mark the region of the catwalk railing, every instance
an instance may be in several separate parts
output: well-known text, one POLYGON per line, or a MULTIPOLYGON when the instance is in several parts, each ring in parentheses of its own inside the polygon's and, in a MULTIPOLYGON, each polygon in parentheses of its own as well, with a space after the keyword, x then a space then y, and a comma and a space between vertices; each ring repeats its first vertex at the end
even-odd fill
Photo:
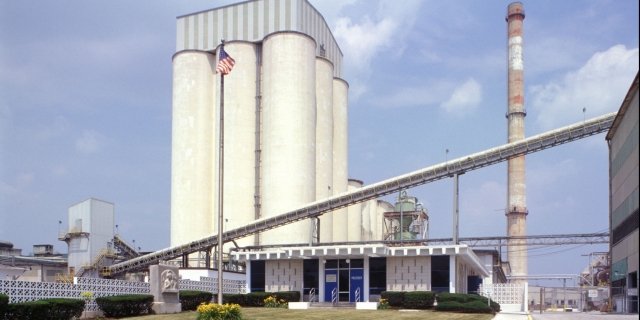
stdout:
POLYGON ((122 238, 117 234, 115 234, 113 239, 113 243, 115 248, 119 250, 123 256, 130 257, 136 257, 140 256, 140 254, 138 250, 132 245, 122 238))
MULTIPOLYGON (((532 153, 608 131, 617 113, 612 113, 547 132, 516 142, 507 144, 425 168, 363 187, 357 190, 336 195, 328 198, 276 216, 260 219, 223 233, 223 242, 225 242, 244 237, 306 219, 316 217, 328 212, 354 204, 397 192, 401 190, 425 184, 466 172, 478 169, 505 161, 513 157, 532 153)), ((180 245, 164 249, 107 267, 103 272, 115 274, 146 267, 159 261, 171 259, 188 254, 205 250, 214 246, 218 245, 218 234, 180 245)))

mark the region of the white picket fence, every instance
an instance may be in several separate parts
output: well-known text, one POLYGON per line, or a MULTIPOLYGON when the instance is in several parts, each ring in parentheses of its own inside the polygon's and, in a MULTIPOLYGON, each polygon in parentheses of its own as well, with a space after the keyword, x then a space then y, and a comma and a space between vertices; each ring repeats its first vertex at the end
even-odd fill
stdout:
MULTIPOLYGON (((126 294, 150 294, 150 284, 145 282, 136 282, 117 280, 93 278, 74 278, 74 284, 50 282, 38 282, 11 280, 0 280, 0 292, 9 296, 9 302, 13 303, 34 301, 49 298, 68 298, 81 299, 82 292, 94 292, 94 298, 126 294)), ((196 290, 207 291, 217 293, 217 278, 201 277, 201 281, 184 280, 180 280, 179 290, 196 290)), ((223 293, 246 293, 246 282, 238 280, 223 280, 223 293)), ((95 301, 89 301, 85 306, 85 311, 90 312, 98 312, 99 309, 95 301)))

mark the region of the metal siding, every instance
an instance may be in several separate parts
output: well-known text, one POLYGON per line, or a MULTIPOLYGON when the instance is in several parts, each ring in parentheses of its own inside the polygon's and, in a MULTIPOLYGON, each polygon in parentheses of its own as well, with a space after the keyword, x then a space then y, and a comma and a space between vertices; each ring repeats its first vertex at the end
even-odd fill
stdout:
POLYGON ((238 34, 242 34, 242 25, 240 19, 240 14, 239 9, 242 7, 236 6, 234 7, 233 8, 233 32, 231 40, 232 39, 236 39, 245 40, 243 39, 238 37, 238 34))
POLYGON ((202 27, 202 47, 204 50, 208 50, 209 46, 209 12, 207 12, 202 15, 203 20, 202 27))
POLYGON ((274 24, 274 30, 281 29, 281 23, 280 25, 281 17, 281 5, 280 0, 273 0, 274 2, 274 21, 273 26, 274 24))
POLYGON ((249 5, 245 3, 242 7, 242 25, 243 29, 242 36, 244 40, 250 40, 248 30, 249 32, 248 15, 249 5))
POLYGON ((195 37, 194 36, 195 30, 194 25, 195 27, 195 16, 190 16, 189 19, 189 44, 188 48, 194 48, 194 41, 195 37))
POLYGON ((185 32, 184 23, 185 25, 184 20, 186 19, 180 18, 176 20, 176 52, 183 50, 185 46, 184 45, 184 41, 185 37, 184 32, 185 32))
POLYGON ((194 46, 197 50, 202 48, 201 43, 201 39, 200 35, 203 34, 199 31, 201 31, 200 14, 193 16, 194 22, 194 37, 193 35, 194 41, 194 46))
POLYGON ((284 8, 285 16, 285 27, 283 27, 287 30, 293 30, 291 27, 291 21, 293 13, 293 10, 291 10, 291 0, 286 0, 285 5, 285 10, 284 8))

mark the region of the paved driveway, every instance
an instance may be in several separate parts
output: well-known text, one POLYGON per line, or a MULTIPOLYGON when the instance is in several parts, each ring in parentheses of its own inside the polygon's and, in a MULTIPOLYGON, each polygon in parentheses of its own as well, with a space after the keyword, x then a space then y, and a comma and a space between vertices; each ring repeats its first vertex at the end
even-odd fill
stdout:
POLYGON ((531 315, 534 320, 597 320, 604 319, 611 320, 615 320, 638 319, 638 314, 633 314, 629 315, 625 314, 608 314, 597 312, 576 313, 570 312, 544 312, 541 314, 537 312, 531 312, 531 315))

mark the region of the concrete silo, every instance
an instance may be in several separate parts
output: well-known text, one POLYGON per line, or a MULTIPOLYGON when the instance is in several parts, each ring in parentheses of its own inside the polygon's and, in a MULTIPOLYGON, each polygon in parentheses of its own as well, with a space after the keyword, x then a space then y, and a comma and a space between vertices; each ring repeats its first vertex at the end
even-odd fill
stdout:
MULTIPOLYGON (((311 37, 303 33, 286 31, 272 33, 264 38, 262 48, 263 83, 262 106, 263 117, 261 186, 262 194, 262 217, 270 217, 314 201, 316 193, 315 171, 316 153, 315 139, 316 131, 315 85, 316 51, 316 41, 311 37)), ((265 232, 262 236, 262 244, 285 243, 303 243, 309 241, 310 221, 303 221, 265 232)))
MULTIPOLYGON (((333 77, 333 119, 334 131, 333 140, 333 194, 336 195, 347 191, 348 179, 348 83, 342 79, 333 77)), ((333 212, 333 242, 343 242, 348 240, 348 218, 347 209, 343 208, 333 212)))
POLYGON ((361 240, 366 241, 364 240, 369 240, 371 239, 371 235, 370 212, 370 208, 373 203, 373 200, 362 202, 361 207, 362 224, 361 229, 361 240))
MULTIPOLYGON (((362 227, 362 203, 357 203, 347 207, 348 223, 348 241, 361 241, 362 227)), ((353 191, 359 189, 363 186, 363 182, 359 180, 353 179, 348 179, 348 191, 353 191)))
POLYGON ((384 235, 383 229, 384 221, 383 222, 384 213, 394 211, 395 209, 394 205, 386 201, 381 200, 377 200, 377 205, 378 203, 377 210, 375 220, 375 239, 382 240, 384 235))
MULTIPOLYGON (((333 115, 333 63, 322 57, 316 57, 316 149, 316 191, 315 200, 319 200, 324 199, 333 195, 333 138, 334 134, 333 115)), ((330 212, 320 217, 320 222, 321 229, 320 240, 323 242, 332 241, 333 237, 333 213, 330 212)))
POLYGON ((171 202, 171 246, 178 245, 210 235, 215 226, 214 219, 216 211, 217 179, 213 160, 217 158, 217 130, 214 104, 216 79, 215 74, 216 61, 214 53, 194 50, 184 50, 175 54, 173 58, 172 145, 171 202))
MULTIPOLYGON (((255 220, 254 207, 256 132, 256 62, 256 44, 239 40, 225 43, 225 51, 235 59, 236 63, 231 73, 225 76, 225 102, 224 115, 225 129, 224 140, 225 165, 224 178, 225 182, 224 189, 225 226, 226 231, 255 220)), ((247 237, 237 241, 240 246, 254 245, 254 237, 247 237)), ((217 234, 217 229, 212 231, 217 234)))

